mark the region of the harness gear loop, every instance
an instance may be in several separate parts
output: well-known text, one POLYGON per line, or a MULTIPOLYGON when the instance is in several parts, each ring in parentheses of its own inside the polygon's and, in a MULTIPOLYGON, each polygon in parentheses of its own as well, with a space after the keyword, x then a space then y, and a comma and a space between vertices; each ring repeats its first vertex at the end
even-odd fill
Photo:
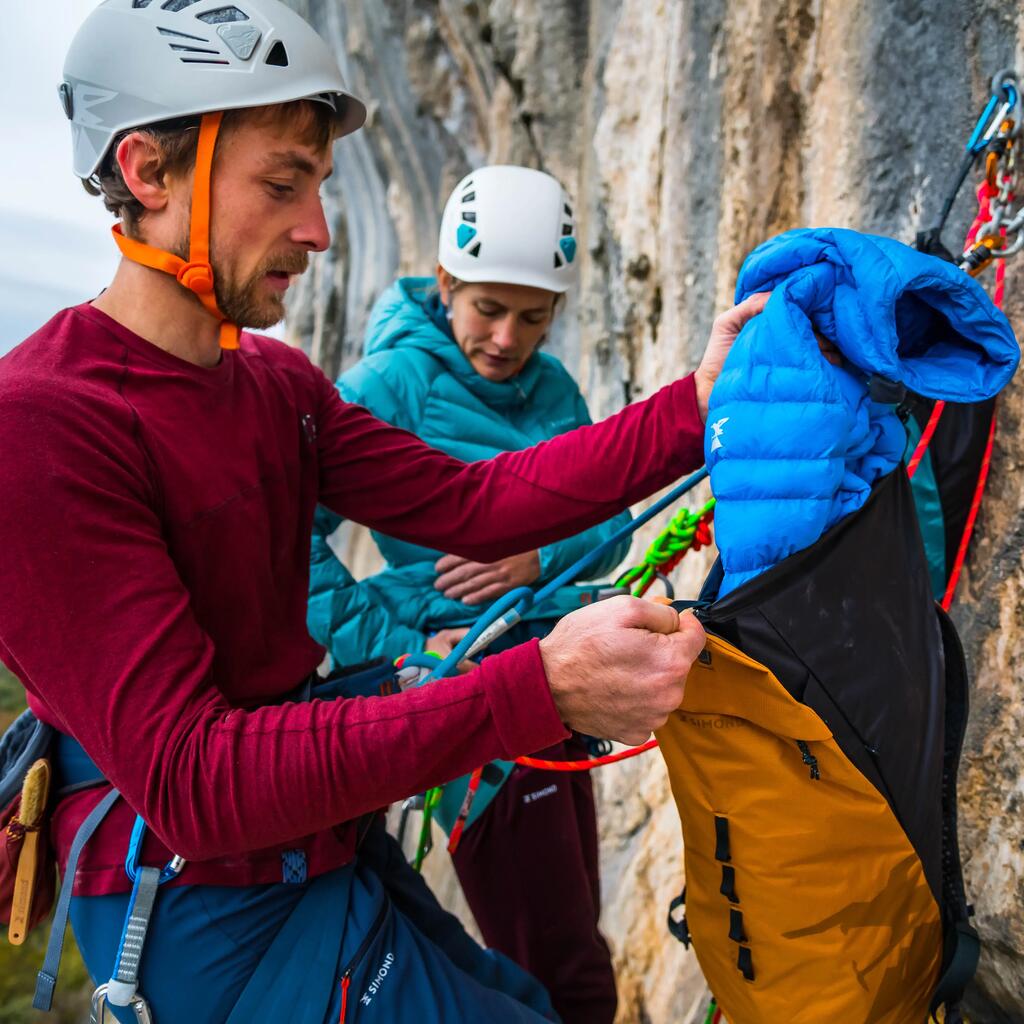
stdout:
POLYGON ((205 309, 220 322, 220 346, 224 349, 238 349, 240 328, 228 320, 218 306, 215 291, 215 278, 210 256, 211 187, 214 154, 223 118, 223 111, 204 115, 201 120, 194 172, 188 260, 126 236, 120 223, 111 228, 114 240, 124 257, 128 260, 175 277, 181 285, 196 295, 205 309))

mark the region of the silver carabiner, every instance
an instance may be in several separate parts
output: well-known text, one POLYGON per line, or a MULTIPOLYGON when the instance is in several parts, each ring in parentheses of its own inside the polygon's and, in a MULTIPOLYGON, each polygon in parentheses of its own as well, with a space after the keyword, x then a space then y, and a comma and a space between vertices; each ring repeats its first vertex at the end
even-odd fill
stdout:
MULTIPOLYGON (((107 1015, 108 1002, 107 997, 108 984, 104 983, 94 991, 91 1002, 90 1024, 116 1024, 116 1018, 107 1015)), ((128 1006, 134 1014, 136 1024, 154 1024, 153 1016, 146 1000, 140 995, 136 995, 128 1006)))

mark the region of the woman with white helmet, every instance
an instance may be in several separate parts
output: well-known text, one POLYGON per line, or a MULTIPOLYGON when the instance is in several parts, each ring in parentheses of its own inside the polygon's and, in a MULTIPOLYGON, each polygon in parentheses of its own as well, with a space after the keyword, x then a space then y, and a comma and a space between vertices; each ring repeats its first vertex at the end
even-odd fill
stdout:
MULTIPOLYGON (((436 277, 399 279, 377 302, 367 327, 364 358, 336 382, 342 397, 456 457, 471 461, 530 446, 591 421, 576 383, 554 356, 541 350, 559 306, 578 273, 578 241, 572 203, 559 182, 545 172, 514 166, 487 166, 466 175, 448 198, 441 223, 436 277)), ((595 808, 589 773, 549 773, 501 761, 488 765, 452 857, 464 891, 487 944, 509 956, 545 983, 565 1024, 610 1024, 616 1014, 616 991, 609 950, 597 926, 600 912, 595 808)), ((628 512, 570 538, 489 565, 373 534, 387 565, 383 571, 357 583, 333 555, 326 540, 339 518, 321 509, 314 529, 309 620, 311 634, 330 649, 335 664, 355 664, 428 648, 445 655, 484 606, 515 587, 547 582, 628 521, 628 512)), ((545 635, 560 615, 593 596, 592 588, 568 588, 512 641, 545 635)), ((438 817, 450 832, 468 787, 464 777, 447 786, 438 817)), ((585 759, 588 749, 574 738, 541 755, 555 759, 585 759)), ((611 571, 626 552, 624 543, 592 570, 598 578, 611 571)))

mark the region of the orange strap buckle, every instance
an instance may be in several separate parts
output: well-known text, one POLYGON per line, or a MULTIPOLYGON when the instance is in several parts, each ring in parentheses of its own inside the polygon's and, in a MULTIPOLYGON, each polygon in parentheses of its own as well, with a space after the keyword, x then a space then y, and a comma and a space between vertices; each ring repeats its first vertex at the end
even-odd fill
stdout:
POLYGON ((210 259, 211 182, 214 153, 223 116, 222 112, 203 115, 200 127, 194 175, 189 257, 187 261, 175 255, 126 237, 120 224, 112 228, 114 239, 124 257, 139 264, 175 276, 180 284, 195 294, 207 311, 221 322, 219 343, 223 349, 238 349, 240 329, 221 312, 216 301, 214 272, 210 259))

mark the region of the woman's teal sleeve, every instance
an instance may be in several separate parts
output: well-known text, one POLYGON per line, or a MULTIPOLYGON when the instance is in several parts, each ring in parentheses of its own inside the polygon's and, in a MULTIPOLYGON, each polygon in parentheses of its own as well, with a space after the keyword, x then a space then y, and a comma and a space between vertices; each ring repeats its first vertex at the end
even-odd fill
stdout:
POLYGON ((327 539, 342 521, 340 517, 321 506, 315 514, 311 545, 310 586, 307 623, 311 636, 328 649, 335 667, 356 664, 379 657, 392 660, 405 653, 423 651, 427 635, 403 624, 394 598, 383 581, 387 574, 380 574, 358 582, 335 555, 327 539))

